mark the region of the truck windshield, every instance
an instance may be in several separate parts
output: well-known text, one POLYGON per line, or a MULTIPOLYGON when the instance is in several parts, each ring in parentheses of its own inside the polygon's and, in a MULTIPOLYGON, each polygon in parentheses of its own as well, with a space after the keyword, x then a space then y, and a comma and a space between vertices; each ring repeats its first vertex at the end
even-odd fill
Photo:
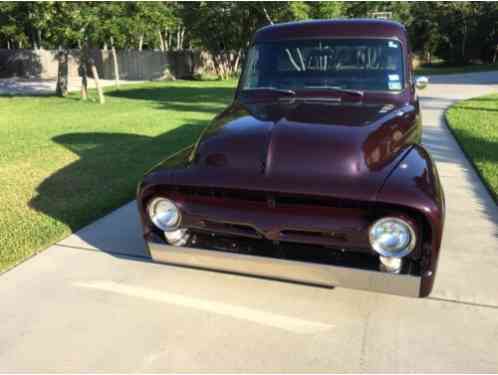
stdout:
POLYGON ((402 49, 400 43, 394 40, 376 39, 306 39, 259 43, 252 46, 248 52, 245 70, 242 79, 241 90, 264 88, 287 90, 323 89, 332 88, 368 91, 401 91, 404 87, 403 60, 402 49))

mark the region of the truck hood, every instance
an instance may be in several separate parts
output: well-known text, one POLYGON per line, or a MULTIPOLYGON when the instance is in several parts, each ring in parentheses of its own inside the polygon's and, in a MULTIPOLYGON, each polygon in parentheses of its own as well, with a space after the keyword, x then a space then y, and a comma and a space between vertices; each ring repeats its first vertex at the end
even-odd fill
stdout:
POLYGON ((394 103, 344 103, 321 98, 302 100, 276 100, 270 103, 245 103, 235 102, 215 119, 200 137, 191 155, 192 163, 189 168, 176 170, 170 173, 177 184, 322 195, 359 200, 372 200, 390 173, 403 157, 408 148, 416 141, 415 110, 413 106, 394 103))

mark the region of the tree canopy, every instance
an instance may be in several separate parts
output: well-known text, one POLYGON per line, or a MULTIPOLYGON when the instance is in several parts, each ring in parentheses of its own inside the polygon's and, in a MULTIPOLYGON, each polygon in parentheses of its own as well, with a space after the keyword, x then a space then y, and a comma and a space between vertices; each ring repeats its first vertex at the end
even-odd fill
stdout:
POLYGON ((255 2, 251 1, 235 2, 228 1, 202 2, 0 2, 0 48, 79 48, 84 42, 96 47, 105 48, 111 44, 120 49, 158 49, 163 50, 193 48, 202 48, 212 53, 219 75, 226 75, 238 69, 241 58, 255 30, 268 24, 295 20, 364 17, 371 17, 383 12, 406 25, 414 51, 429 61, 436 55, 449 63, 467 63, 471 61, 496 62, 498 33, 498 4, 494 2, 331 2, 255 2))

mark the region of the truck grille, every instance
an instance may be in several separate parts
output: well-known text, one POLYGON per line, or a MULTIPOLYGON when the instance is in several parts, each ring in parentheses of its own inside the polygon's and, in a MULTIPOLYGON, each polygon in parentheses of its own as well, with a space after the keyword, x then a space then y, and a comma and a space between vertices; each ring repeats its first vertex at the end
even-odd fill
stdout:
POLYGON ((272 192, 213 188, 179 187, 171 189, 184 195, 198 197, 205 197, 220 198, 229 200, 265 203, 269 208, 281 207, 304 206, 332 207, 337 208, 361 208, 366 209, 370 207, 370 202, 360 202, 349 200, 314 196, 291 194, 276 192, 272 192))

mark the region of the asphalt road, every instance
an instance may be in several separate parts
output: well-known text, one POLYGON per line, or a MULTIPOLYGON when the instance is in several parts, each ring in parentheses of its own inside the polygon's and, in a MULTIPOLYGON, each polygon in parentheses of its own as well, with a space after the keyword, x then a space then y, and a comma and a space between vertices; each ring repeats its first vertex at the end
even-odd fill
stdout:
POLYGON ((339 288, 331 289, 154 264, 144 259, 136 212, 133 202, 100 220, 6 273, 0 276, 0 371, 143 371, 307 371, 370 371, 405 372, 462 371, 497 372, 498 365, 498 209, 442 121, 443 109, 456 100, 497 91, 498 72, 437 77, 423 94, 424 140, 438 164, 447 200, 447 220, 440 263, 435 290, 428 299, 414 299, 339 288))

